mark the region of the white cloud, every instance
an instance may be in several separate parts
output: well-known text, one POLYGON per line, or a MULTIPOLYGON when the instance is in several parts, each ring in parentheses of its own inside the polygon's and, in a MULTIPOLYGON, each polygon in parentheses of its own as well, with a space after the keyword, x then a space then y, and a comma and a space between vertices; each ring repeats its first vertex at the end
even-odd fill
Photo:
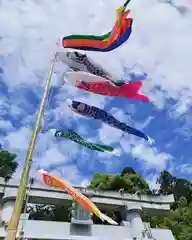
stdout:
POLYGON ((131 154, 131 155, 142 163, 143 163, 143 167, 144 169, 155 168, 160 171, 165 169, 169 160, 170 161, 174 158, 170 154, 163 152, 158 151, 157 148, 150 145, 146 143, 143 143, 143 140, 135 140, 134 137, 130 136, 129 137, 128 139, 122 139, 120 142, 121 146, 125 152, 131 154), (130 139, 129 140, 129 141, 126 140, 130 139))
POLYGON ((8 113, 8 106, 9 108, 8 100, 5 98, 7 97, 1 96, 0 101, 0 109, 1 115, 2 117, 8 113))
POLYGON ((14 130, 14 128, 12 124, 9 120, 0 120, 0 129, 7 130, 5 131, 10 131, 14 130))
MULTIPOLYGON (((1 24, 0 31, 2 36, 1 45, 1 54, 6 55, 11 54, 10 66, 19 69, 23 69, 27 75, 23 76, 22 72, 17 72, 18 78, 15 84, 29 77, 29 73, 47 70, 51 59, 54 47, 54 43, 58 37, 62 38, 65 34, 78 33, 94 33, 99 34, 110 29, 115 19, 115 14, 114 9, 121 5, 123 1, 111 1, 110 6, 101 1, 93 3, 87 0, 83 4, 75 0, 67 2, 42 2, 37 4, 34 0, 30 2, 25 1, 20 4, 20 0, 10 3, 4 0, 2 1, 0 18, 1 22, 7 24, 1 24), (27 68, 24 69, 22 61, 18 61, 18 54, 21 54, 27 68), (73 8, 73 14, 69 11, 73 8), (13 61, 15 53, 17 56, 13 61), (106 19, 106 11, 108 16, 106 19), (88 20, 92 17, 92 21, 88 20)), ((122 75, 122 65, 119 64, 122 59, 126 65, 132 66, 138 62, 153 80, 153 86, 159 85, 164 89, 168 91, 168 96, 172 96, 176 93, 179 93, 181 88, 186 87, 192 90, 190 84, 191 73, 190 68, 191 51, 190 44, 192 40, 192 36, 190 32, 191 27, 191 14, 182 17, 174 8, 167 4, 162 4, 154 1, 152 4, 150 0, 143 2, 131 2, 129 6, 132 10, 132 15, 134 19, 133 30, 133 34, 127 43, 122 47, 107 54, 89 52, 90 56, 102 63, 116 74, 122 75), (166 79, 161 77, 166 75, 166 79)), ((189 3, 185 1, 183 5, 190 7, 189 3)), ((34 81, 34 77, 30 77, 30 82, 34 81)), ((179 98, 177 94, 176 100, 181 101, 179 98)))
MULTIPOLYGON (((49 2, 42 2, 37 4, 34 0, 30 2, 25 1, 20 4, 20 1, 15 1, 13 5, 6 1, 3 1, 1 7, 0 21, 7 24, 1 24, 0 31, 2 36, 1 45, 1 55, 9 55, 9 62, 5 67, 5 71, 10 85, 23 83, 29 78, 31 83, 35 81, 42 84, 42 78, 40 82, 34 75, 34 72, 42 72, 41 77, 45 78, 53 52, 54 44, 58 37, 62 38, 65 34, 78 33, 94 33, 99 34, 110 29, 115 19, 115 14, 114 9, 121 5, 123 1, 112 1, 109 6, 102 1, 93 4, 87 0, 83 4, 75 0, 68 2, 63 2, 59 1, 55 3, 49 2), (73 13, 70 13, 69 9, 73 9, 73 13), (92 22, 88 21, 92 16, 92 22), (108 17, 106 19, 106 10, 108 17)), ((153 96, 153 90, 155 86, 159 86, 168 93, 161 94, 156 91, 154 98, 154 105, 161 106, 167 97, 173 97, 178 101, 179 107, 189 101, 191 97, 191 86, 190 82, 191 76, 190 66, 191 52, 190 43, 192 40, 192 34, 190 34, 190 24, 192 18, 190 14, 183 17, 172 7, 167 4, 162 4, 156 1, 152 3, 149 0, 141 3, 131 2, 129 5, 132 10, 132 15, 134 19, 133 30, 133 34, 127 43, 120 48, 106 54, 90 52, 88 54, 96 60, 107 67, 118 76, 122 75, 122 59, 124 64, 130 67, 139 64, 152 79, 152 83, 145 82, 146 88, 148 84, 152 85, 148 93, 153 96), (184 98, 180 98, 180 90, 186 87, 190 89, 189 94, 184 98)), ((97 102, 95 97, 89 97, 92 103, 97 102)), ((183 5, 187 7, 192 7, 186 0, 183 5)), ((188 108, 188 104, 183 110, 185 112, 188 108)))
MULTIPOLYGON (((177 172, 178 171, 184 174, 188 174, 192 176, 192 164, 182 164, 176 167, 177 172)), ((191 178, 192 180, 192 177, 191 178)))
MULTIPOLYGON (((115 20, 115 9, 122 4, 122 0, 113 0, 109 3, 102 1, 75 0, 65 1, 53 1, 49 0, 35 1, 10 1, 2 0, 0 11, 0 56, 4 56, 3 63, 4 76, 9 89, 9 94, 13 93, 9 99, 1 95, 0 104, 1 120, 0 124, 11 131, 3 140, 7 144, 8 148, 19 153, 18 158, 24 159, 31 133, 31 128, 34 121, 34 113, 26 114, 26 107, 30 108, 30 101, 25 103, 26 95, 20 93, 19 89, 25 87, 34 91, 39 96, 41 95, 57 39, 67 35, 75 33, 90 34, 101 34, 110 30, 115 20), (13 123, 2 119, 8 113, 14 121, 20 117, 18 130, 13 132, 12 127, 13 123)), ((170 117, 178 118, 189 110, 192 100, 191 69, 192 16, 190 12, 183 16, 172 6, 154 1, 148 0, 144 1, 132 1, 129 5, 134 19, 133 32, 128 42, 121 47, 107 54, 92 52, 87 54, 96 61, 107 68, 117 78, 123 77, 123 65, 140 73, 146 72, 148 76, 143 87, 142 92, 151 97, 157 110, 161 110, 165 107, 167 99, 173 98, 176 102, 174 108, 170 110, 170 117)), ((131 136, 122 139, 122 132, 103 124, 99 132, 99 139, 106 144, 120 143, 125 152, 140 159, 146 166, 163 169, 172 158, 168 153, 160 152, 154 147, 149 146, 131 136)), ((99 107, 103 109, 111 99, 101 96, 87 93, 64 84, 55 98, 55 107, 46 111, 48 121, 44 120, 44 127, 57 125, 67 126, 77 117, 64 103, 64 99, 68 97, 99 107)), ((77 145, 64 141, 56 144, 55 140, 49 133, 39 134, 38 145, 35 157, 46 167, 52 164, 67 164, 71 161, 68 156, 68 151, 72 158, 79 152, 77 145)), ((69 168, 63 167, 63 177, 79 182, 83 179, 76 166, 71 164, 69 168)), ((62 86, 61 74, 67 68, 57 63, 52 86, 62 86)), ((121 110, 114 107, 114 113, 117 118, 132 125, 132 119, 121 110)), ((144 123, 134 123, 140 129, 148 126, 154 116, 150 116, 144 123)), ((182 5, 192 11, 192 3, 188 0, 183 0, 182 5)), ((137 110, 134 105, 128 105, 128 114, 134 114, 137 110)), ((89 169, 94 169, 96 163, 91 163, 89 169)), ((82 127, 80 125, 82 134, 84 134, 82 127)))
POLYGON ((154 147, 147 147, 147 146, 143 144, 136 145, 138 146, 133 147, 131 152, 133 156, 138 158, 144 161, 145 166, 147 167, 151 167, 152 166, 156 167, 160 170, 161 170, 165 169, 167 161, 172 159, 172 156, 169 154, 162 152, 158 152, 158 150, 154 147))
POLYGON ((7 137, 6 135, 5 141, 7 141, 7 143, 10 149, 16 150, 19 151, 26 151, 28 146, 32 131, 28 128, 23 127, 18 130, 14 132, 10 132, 7 137))
POLYGON ((12 104, 9 108, 9 113, 11 117, 16 118, 20 115, 25 115, 25 114, 24 110, 23 110, 17 106, 12 104))
POLYGON ((53 147, 44 152, 44 156, 41 158, 39 158, 39 162, 37 159, 36 162, 38 163, 44 168, 50 167, 50 165, 65 164, 69 161, 69 160, 66 155, 61 154, 56 147, 53 147))
POLYGON ((89 180, 82 176, 82 175, 79 171, 75 165, 68 165, 61 167, 57 168, 54 170, 50 172, 50 173, 59 177, 61 177, 65 180, 67 180, 72 184, 78 185, 82 185, 83 186, 89 182, 89 180))
POLYGON ((99 130, 99 136, 100 140, 106 144, 110 144, 119 142, 122 137, 123 134, 122 131, 119 130, 111 127, 105 124, 102 124, 102 126, 99 130))

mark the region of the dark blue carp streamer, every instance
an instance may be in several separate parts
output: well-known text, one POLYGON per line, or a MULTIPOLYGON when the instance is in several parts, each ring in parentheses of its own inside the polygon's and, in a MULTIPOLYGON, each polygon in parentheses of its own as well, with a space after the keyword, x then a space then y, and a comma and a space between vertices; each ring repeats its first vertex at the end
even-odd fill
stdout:
POLYGON ((139 137, 143 138, 150 143, 152 143, 152 139, 148 136, 142 132, 136 129, 131 127, 126 124, 119 121, 111 115, 106 112, 103 110, 93 106, 80 102, 67 99, 66 101, 68 105, 72 110, 73 111, 84 116, 89 117, 100 120, 109 125, 112 127, 119 129, 130 134, 135 135, 139 137))

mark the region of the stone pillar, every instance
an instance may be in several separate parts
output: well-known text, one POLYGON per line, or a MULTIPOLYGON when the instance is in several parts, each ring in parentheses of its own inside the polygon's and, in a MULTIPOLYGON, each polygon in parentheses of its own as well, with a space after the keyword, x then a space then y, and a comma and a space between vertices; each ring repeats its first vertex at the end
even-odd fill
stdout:
POLYGON ((7 222, 11 219, 12 214, 15 204, 15 200, 13 199, 6 199, 2 204, 2 211, 1 220, 7 222))
POLYGON ((71 221, 72 223, 81 224, 92 224, 91 214, 90 213, 87 209, 83 208, 77 203, 74 202, 73 204, 72 217, 71 221))
POLYGON ((142 221, 141 216, 142 209, 140 205, 141 204, 130 202, 132 203, 128 203, 125 208, 125 220, 129 222, 130 222, 131 226, 131 231, 133 240, 134 239, 142 239, 144 231, 145 231, 144 225, 142 221))
POLYGON ((91 225, 93 224, 91 217, 91 215, 87 209, 83 208, 78 204, 77 203, 73 203, 72 218, 71 217, 70 233, 71 235, 86 236, 91 236, 92 234, 92 229, 91 225))

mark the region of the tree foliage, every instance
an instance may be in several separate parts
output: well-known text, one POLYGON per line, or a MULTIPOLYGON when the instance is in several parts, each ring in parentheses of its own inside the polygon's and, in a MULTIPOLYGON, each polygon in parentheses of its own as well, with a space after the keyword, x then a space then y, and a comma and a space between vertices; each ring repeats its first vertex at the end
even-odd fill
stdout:
POLYGON ((18 163, 16 161, 16 154, 11 153, 5 150, 0 150, 0 177, 2 177, 6 179, 7 180, 9 180, 12 176, 13 174, 16 170, 18 166, 18 163))
POLYGON ((30 215, 29 219, 35 220, 48 221, 54 221, 65 222, 69 221, 70 217, 70 212, 67 207, 63 206, 56 206, 38 205, 32 205, 27 207, 27 211, 30 215))
POLYGON ((188 203, 192 201, 192 184, 188 181, 184 179, 173 177, 169 172, 165 171, 163 171, 160 175, 158 182, 160 185, 159 193, 162 194, 174 194, 175 200, 178 202, 182 196, 182 198, 184 197, 186 198, 188 203))
POLYGON ((120 175, 114 175, 99 173, 95 173, 89 187, 92 188, 103 190, 111 190, 116 191, 122 189, 132 194, 137 193, 135 192, 142 194, 150 194, 151 192, 148 185, 143 177, 141 176, 131 168, 124 168, 120 175))

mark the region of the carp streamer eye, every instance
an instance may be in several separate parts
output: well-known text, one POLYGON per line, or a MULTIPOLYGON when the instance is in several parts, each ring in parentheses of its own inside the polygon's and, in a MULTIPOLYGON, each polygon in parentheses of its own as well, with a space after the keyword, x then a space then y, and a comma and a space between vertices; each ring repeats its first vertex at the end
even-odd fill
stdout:
POLYGON ((56 135, 57 136, 59 137, 63 134, 61 132, 57 132, 56 135))

